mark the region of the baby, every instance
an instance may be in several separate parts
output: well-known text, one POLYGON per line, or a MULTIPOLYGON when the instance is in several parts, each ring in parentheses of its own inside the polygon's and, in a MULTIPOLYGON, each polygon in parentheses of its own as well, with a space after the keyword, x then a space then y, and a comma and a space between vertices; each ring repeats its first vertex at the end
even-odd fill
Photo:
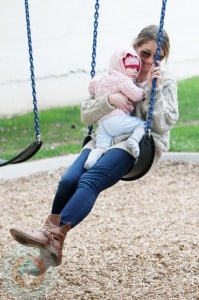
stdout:
POLYGON ((98 80, 95 76, 91 81, 88 88, 90 94, 97 98, 106 94, 122 93, 128 97, 128 99, 132 101, 132 106, 128 113, 126 113, 117 108, 111 113, 106 115, 98 121, 98 127, 96 133, 96 148, 91 151, 85 163, 84 167, 87 169, 91 168, 109 147, 111 146, 112 138, 123 134, 132 133, 132 134, 127 141, 127 146, 131 151, 134 157, 137 158, 140 152, 139 147, 139 143, 145 131, 145 122, 137 117, 131 116, 131 114, 134 109, 136 102, 143 101, 145 97, 144 90, 138 87, 135 82, 141 67, 141 60, 136 52, 132 49, 115 51, 111 57, 109 72, 100 78, 98 80))

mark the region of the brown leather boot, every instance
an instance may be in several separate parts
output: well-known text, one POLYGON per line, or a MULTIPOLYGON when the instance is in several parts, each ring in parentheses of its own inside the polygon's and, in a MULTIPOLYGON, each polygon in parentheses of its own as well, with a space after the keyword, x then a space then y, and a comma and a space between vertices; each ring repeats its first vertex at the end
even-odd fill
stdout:
POLYGON ((22 230, 18 229, 11 229, 10 232, 13 238, 18 242, 26 246, 32 247, 36 247, 47 251, 51 256, 54 260, 56 266, 60 265, 62 260, 62 249, 65 238, 67 233, 71 228, 71 224, 69 223, 60 227, 60 214, 53 214, 49 215, 45 223, 38 231, 34 232, 26 232, 22 230))

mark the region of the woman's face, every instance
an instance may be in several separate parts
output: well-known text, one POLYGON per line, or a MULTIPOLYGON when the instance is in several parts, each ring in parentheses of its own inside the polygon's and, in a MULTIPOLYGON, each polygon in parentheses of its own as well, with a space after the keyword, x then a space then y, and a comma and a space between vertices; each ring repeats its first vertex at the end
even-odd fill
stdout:
MULTIPOLYGON (((142 65, 141 72, 144 73, 148 73, 150 69, 154 63, 154 58, 156 51, 157 47, 157 43, 155 41, 151 40, 146 42, 137 48, 136 50, 140 57, 142 61, 142 65)), ((161 48, 160 55, 160 62, 163 58, 164 60, 164 52, 161 48)))

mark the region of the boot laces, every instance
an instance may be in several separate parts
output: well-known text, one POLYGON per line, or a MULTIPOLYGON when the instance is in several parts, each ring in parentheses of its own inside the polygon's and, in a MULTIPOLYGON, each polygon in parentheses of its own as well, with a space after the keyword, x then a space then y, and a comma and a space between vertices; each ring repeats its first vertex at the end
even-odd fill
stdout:
POLYGON ((43 234, 47 237, 48 237, 50 241, 52 241, 57 240, 53 237, 55 237, 53 233, 48 230, 44 230, 46 231, 43 231, 43 234))

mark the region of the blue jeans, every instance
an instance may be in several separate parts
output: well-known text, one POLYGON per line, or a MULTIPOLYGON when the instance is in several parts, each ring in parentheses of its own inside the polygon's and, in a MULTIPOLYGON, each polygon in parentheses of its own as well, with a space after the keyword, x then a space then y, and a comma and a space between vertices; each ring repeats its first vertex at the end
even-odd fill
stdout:
POLYGON ((107 151, 97 162, 93 167, 88 170, 84 169, 84 164, 91 150, 89 149, 84 149, 73 163, 67 170, 60 180, 53 204, 52 209, 52 214, 61 214, 61 225, 68 223, 71 223, 72 227, 76 226, 79 223, 88 215, 94 205, 96 199, 100 192, 112 186, 116 183, 133 167, 135 160, 127 151, 115 148, 107 151))

